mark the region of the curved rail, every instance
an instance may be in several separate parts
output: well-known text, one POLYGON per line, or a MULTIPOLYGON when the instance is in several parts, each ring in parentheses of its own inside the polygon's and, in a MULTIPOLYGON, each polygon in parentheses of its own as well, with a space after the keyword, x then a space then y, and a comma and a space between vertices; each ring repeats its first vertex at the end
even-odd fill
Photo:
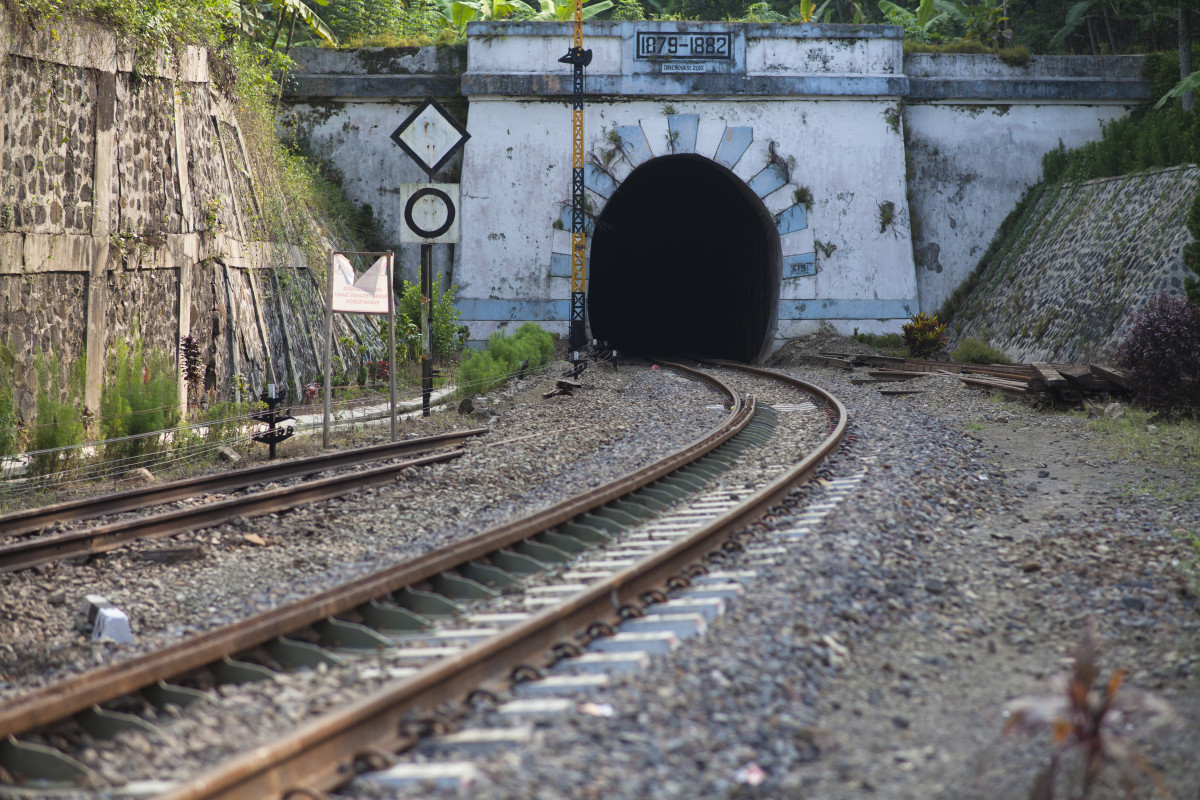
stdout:
POLYGON ((352 778, 363 753, 404 744, 400 724, 416 710, 430 710, 444 702, 461 698, 478 686, 508 675, 516 666, 534 661, 552 662, 551 648, 597 620, 616 621, 623 605, 639 604, 646 593, 686 574, 686 569, 717 549, 738 530, 757 519, 799 483, 808 478, 842 440, 848 422, 844 405, 832 395, 806 382, 766 370, 736 367, 745 371, 783 381, 816 395, 837 413, 832 430, 820 446, 785 473, 749 497, 743 504, 678 542, 617 573, 588 587, 559 607, 546 610, 454 656, 438 661, 412 676, 348 706, 308 722, 288 736, 234 758, 163 796, 165 800, 258 800, 292 795, 319 796, 316 791, 337 787, 352 778))
POLYGON ((524 518, 496 526, 466 540, 431 551, 417 559, 384 569, 347 584, 199 635, 150 653, 89 672, 17 697, 0 711, 0 740, 62 719, 78 712, 246 650, 329 617, 348 612, 372 600, 422 582, 551 528, 651 483, 712 451, 746 427, 753 416, 753 404, 743 400, 718 378, 681 365, 677 369, 707 382, 730 399, 730 412, 722 423, 701 437, 660 460, 587 493, 562 502, 524 518))
POLYGON ((108 552, 135 540, 164 537, 221 524, 238 516, 252 518, 343 495, 365 488, 392 482, 403 470, 453 459, 463 455, 463 450, 448 450, 374 468, 306 482, 296 486, 281 487, 194 507, 124 520, 83 530, 16 541, 0 546, 0 572, 22 570, 47 562, 108 552))
POLYGON ((255 484, 305 476, 324 471, 374 461, 381 461, 443 447, 459 445, 469 438, 486 433, 486 427, 466 430, 296 459, 215 474, 185 479, 88 498, 78 499, 10 513, 0 516, 0 534, 15 536, 38 531, 50 524, 82 520, 164 504, 202 494, 231 491, 255 484))

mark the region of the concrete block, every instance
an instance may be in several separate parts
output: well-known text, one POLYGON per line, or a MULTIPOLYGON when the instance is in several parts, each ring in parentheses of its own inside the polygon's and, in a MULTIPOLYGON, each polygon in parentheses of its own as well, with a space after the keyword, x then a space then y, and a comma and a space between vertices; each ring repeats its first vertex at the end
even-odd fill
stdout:
POLYGON ((431 646, 427 647, 416 647, 402 648, 388 651, 387 655, 392 660, 408 662, 433 660, 452 656, 460 652, 464 648, 457 646, 431 646))
POLYGON ((606 674, 639 671, 650 664, 650 653, 644 650, 633 650, 624 652, 589 652, 577 657, 561 660, 554 669, 574 674, 606 674))
POLYGON ((654 655, 668 653, 677 647, 679 640, 675 634, 668 632, 647 632, 645 633, 618 633, 613 636, 597 638, 588 645, 588 651, 603 653, 626 652, 643 650, 654 655))
POLYGON ((513 690, 518 697, 532 697, 562 695, 584 694, 608 687, 610 683, 607 673, 594 675, 552 675, 542 679, 516 685, 513 690))
POLYGON ((640 126, 652 153, 656 158, 672 154, 669 144, 670 134, 668 121, 667 117, 655 115, 640 120, 640 126))
POLYGON ((478 776, 478 772, 474 765, 468 762, 443 762, 439 763, 417 763, 399 764, 386 770, 365 773, 354 780, 360 785, 390 790, 420 788, 429 785, 441 790, 456 790, 460 792, 467 792, 478 776))
POLYGON ((753 141, 753 129, 749 127, 732 127, 725 129, 718 145, 714 158, 718 163, 728 168, 733 169, 753 141))
POLYGON ((131 642, 133 638, 129 620, 126 613, 112 606, 99 609, 96 617, 92 635, 92 640, 110 639, 119 644, 123 644, 131 642))
POLYGON ((510 728, 466 729, 451 734, 423 739, 417 746, 418 752, 426 754, 447 753, 468 757, 477 757, 491 754, 507 748, 525 746, 531 743, 533 738, 533 728, 529 725, 521 725, 510 728))
POLYGON ((563 584, 528 587, 526 590, 526 594, 531 597, 559 597, 578 593, 586 589, 587 585, 580 583, 563 584))
POLYGON ((630 558, 624 559, 600 559, 592 561, 581 562, 581 566, 584 566, 590 569, 606 569, 615 572, 633 566, 638 560, 630 558))
POLYGON ((730 583, 716 582, 702 583, 697 580, 693 580, 693 586, 680 595, 684 598, 695 598, 714 597, 723 599, 729 602, 735 601, 744 594, 743 586, 739 583, 730 583))
POLYGON ((758 573, 753 570, 715 570, 704 575, 698 576, 692 580, 694 584, 703 584, 733 582, 746 582, 754 580, 758 577, 758 573))
POLYGON ((567 698, 546 697, 544 698, 529 698, 513 700, 503 704, 497 708, 497 713, 517 719, 538 719, 555 716, 571 712, 575 709, 575 701, 567 698))
POLYGON ((494 613, 485 613, 473 614, 466 617, 465 621, 471 624, 504 627, 517 624, 532 617, 529 613, 515 612, 496 612, 494 613))
POLYGON ((724 613, 726 605, 725 600, 719 597, 687 597, 670 599, 666 602, 652 605, 650 609, 653 613, 676 614, 698 614, 707 620, 712 620, 720 616, 724 613))
POLYGON ((562 579, 578 583, 587 583, 609 577, 612 573, 608 570, 594 569, 579 569, 565 572, 561 575, 562 579))
POLYGON ((694 613, 652 613, 643 617, 626 620, 619 625, 620 632, 629 633, 668 632, 681 639, 704 633, 707 627, 707 622, 702 615, 694 613))
POLYGON ((0 234, 0 274, 21 274, 23 270, 24 235, 19 233, 0 234))
POLYGON ((696 147, 699 119, 698 114, 673 114, 668 117, 668 124, 671 135, 674 139, 673 150, 676 154, 692 153, 696 152, 696 147))

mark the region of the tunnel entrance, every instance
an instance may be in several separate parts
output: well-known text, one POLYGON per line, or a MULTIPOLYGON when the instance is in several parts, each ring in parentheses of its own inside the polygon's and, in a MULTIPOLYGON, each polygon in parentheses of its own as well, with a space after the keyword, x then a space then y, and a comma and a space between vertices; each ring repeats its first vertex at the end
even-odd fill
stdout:
POLYGON ((660 354, 687 354, 752 362, 766 353, 775 323, 781 260, 780 242, 775 223, 760 199, 734 173, 703 157, 677 154, 648 161, 632 172, 614 193, 598 219, 591 249, 588 312, 593 335, 624 351, 660 354))

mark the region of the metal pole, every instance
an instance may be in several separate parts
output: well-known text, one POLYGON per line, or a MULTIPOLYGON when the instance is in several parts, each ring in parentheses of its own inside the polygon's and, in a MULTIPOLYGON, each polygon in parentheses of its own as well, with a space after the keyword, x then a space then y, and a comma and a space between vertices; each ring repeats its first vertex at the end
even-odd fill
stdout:
POLYGON ((432 390, 432 333, 431 329, 432 281, 432 244, 421 244, 421 286, 422 364, 422 414, 426 417, 430 415, 430 402, 432 390))
POLYGON ((571 314, 569 332, 569 349, 576 352, 586 345, 586 312, 585 297, 586 275, 585 186, 584 181, 584 69, 592 60, 592 51, 582 48, 583 0, 575 0, 572 47, 558 62, 571 64, 573 69, 572 130, 572 185, 571 314))
POLYGON ((397 424, 396 413, 397 397, 396 374, 395 334, 394 281, 394 252, 388 252, 388 282, 389 320, 389 391, 391 411, 390 424, 390 435, 393 442, 397 441, 397 424))
POLYGON ((331 411, 331 358, 333 323, 333 288, 335 264, 333 251, 331 252, 327 271, 327 295, 325 329, 325 343, 323 368, 324 410, 322 442, 324 447, 329 447, 329 434, 331 411))

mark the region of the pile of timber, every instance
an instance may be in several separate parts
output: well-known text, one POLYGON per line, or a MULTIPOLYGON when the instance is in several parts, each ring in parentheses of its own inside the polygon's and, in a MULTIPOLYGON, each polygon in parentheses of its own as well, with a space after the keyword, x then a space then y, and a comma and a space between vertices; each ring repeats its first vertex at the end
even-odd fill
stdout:
POLYGON ((1053 362, 1038 362, 1014 365, 985 365, 933 360, 911 359, 886 356, 825 352, 817 356, 808 356, 819 363, 850 369, 857 367, 874 367, 867 373, 877 382, 906 381, 934 374, 957 374, 965 384, 1040 401, 1075 403, 1081 402, 1085 396, 1126 394, 1126 376, 1121 370, 1101 364, 1077 365, 1053 362))

